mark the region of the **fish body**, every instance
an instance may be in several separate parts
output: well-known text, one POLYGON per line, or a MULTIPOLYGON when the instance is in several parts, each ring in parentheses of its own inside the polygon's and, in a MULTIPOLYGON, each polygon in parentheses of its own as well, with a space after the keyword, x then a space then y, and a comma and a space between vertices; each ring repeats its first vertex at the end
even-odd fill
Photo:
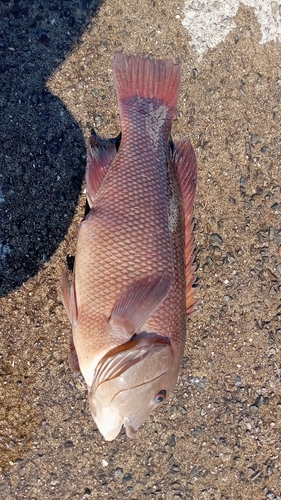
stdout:
POLYGON ((196 181, 196 158, 190 142, 186 140, 172 145, 170 135, 180 87, 180 66, 169 60, 151 60, 119 53, 114 58, 113 71, 122 128, 122 138, 104 140, 93 134, 90 139, 87 158, 86 189, 90 210, 80 226, 72 283, 70 287, 65 270, 62 279, 62 299, 72 325, 72 344, 71 365, 82 372, 88 387, 91 413, 99 429, 107 441, 114 439, 124 424, 128 436, 132 437, 151 412, 162 404, 174 389, 183 355, 186 331, 186 315, 193 311, 195 302, 193 285, 195 278, 193 260, 194 245, 192 215, 196 181))

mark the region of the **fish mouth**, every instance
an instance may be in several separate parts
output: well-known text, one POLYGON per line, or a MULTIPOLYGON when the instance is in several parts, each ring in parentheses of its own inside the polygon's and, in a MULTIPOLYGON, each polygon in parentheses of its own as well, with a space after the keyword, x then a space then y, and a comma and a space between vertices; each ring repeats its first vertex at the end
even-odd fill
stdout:
MULTIPOLYGON (((128 417, 123 417, 121 422, 121 426, 123 425, 126 431, 127 438, 132 438, 136 435, 137 431, 140 426, 144 421, 146 417, 145 413, 141 411, 138 412, 138 416, 134 415, 133 414, 132 419, 128 417), (135 426, 131 423, 133 419, 135 426)), ((156 377, 141 384, 139 384, 127 389, 119 391, 112 399, 110 402, 109 407, 111 407, 116 401, 119 397, 119 404, 123 401, 128 398, 128 393, 132 393, 137 389, 143 386, 146 386, 159 379, 168 372, 166 370, 156 377), (121 396, 121 401, 120 399, 121 396)))
POLYGON ((137 431, 133 426, 131 423, 131 420, 127 417, 125 417, 123 421, 123 425, 124 425, 126 431, 127 437, 132 438, 134 437, 137 431))

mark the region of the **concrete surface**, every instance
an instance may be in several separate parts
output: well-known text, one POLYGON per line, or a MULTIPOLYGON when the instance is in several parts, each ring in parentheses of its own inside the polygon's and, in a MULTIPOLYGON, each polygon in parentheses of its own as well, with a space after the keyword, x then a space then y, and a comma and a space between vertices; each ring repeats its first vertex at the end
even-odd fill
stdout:
POLYGON ((280 176, 281 172, 280 126, 281 122, 280 7, 276 2, 244 2, 233 1, 234 11, 221 15, 221 3, 210 2, 209 9, 220 12, 218 22, 230 27, 216 44, 210 44, 209 17, 206 13, 206 38, 202 29, 197 37, 186 22, 188 10, 208 11, 206 2, 107 0, 100 4, 91 0, 52 2, 6 2, 0 5, 1 150, 0 185, 1 352, 0 463, 2 471, 0 497, 6 500, 19 499, 151 499, 240 500, 281 498, 280 433, 281 392, 280 388, 281 276, 280 176), (93 124, 101 135, 114 136, 120 131, 111 69, 113 53, 119 50, 141 55, 172 58, 182 63, 182 86, 173 134, 176 139, 189 136, 196 150, 199 169, 198 193, 195 207, 198 272, 200 287, 198 313, 188 322, 186 349, 178 384, 172 401, 147 421, 132 441, 123 434, 111 443, 104 442, 91 419, 83 379, 72 374, 67 363, 70 326, 60 301, 60 276, 66 260, 74 256, 77 233, 84 211, 83 176, 85 164, 85 142, 93 124), (277 27, 276 40, 263 38, 263 32, 271 24, 277 27), (263 25, 257 13, 270 4, 268 24, 263 25))

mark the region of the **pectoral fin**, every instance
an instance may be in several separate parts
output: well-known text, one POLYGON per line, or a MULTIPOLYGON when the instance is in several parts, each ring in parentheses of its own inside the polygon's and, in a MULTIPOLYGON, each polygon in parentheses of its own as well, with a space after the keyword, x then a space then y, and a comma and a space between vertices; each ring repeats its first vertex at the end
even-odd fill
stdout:
POLYGON ((67 269, 66 266, 62 273, 61 288, 62 301, 70 321, 73 326, 77 325, 78 319, 78 315, 75 293, 74 272, 73 275, 73 281, 71 285, 68 280, 67 273, 67 269))
POLYGON ((153 334, 140 334, 127 342, 108 352, 99 362, 96 368, 94 382, 92 389, 94 390, 101 384, 108 381, 113 380, 113 384, 119 385, 119 390, 124 389, 124 383, 130 388, 130 384, 137 385, 142 384, 143 376, 142 362, 152 354, 159 353, 157 366, 153 363, 146 365, 150 369, 151 373, 146 372, 145 376, 146 382, 149 378, 153 379, 159 375, 158 370, 162 373, 165 360, 167 355, 171 356, 171 347, 169 339, 153 334), (130 377, 133 371, 127 372, 133 367, 134 377, 130 377))
POLYGON ((139 331, 142 326, 146 323, 151 315, 157 310, 168 294, 171 286, 171 277, 167 274, 162 274, 147 277, 143 279, 134 282, 123 290, 117 300, 113 309, 109 322, 109 326, 113 334, 120 336, 123 333, 130 337, 139 331))

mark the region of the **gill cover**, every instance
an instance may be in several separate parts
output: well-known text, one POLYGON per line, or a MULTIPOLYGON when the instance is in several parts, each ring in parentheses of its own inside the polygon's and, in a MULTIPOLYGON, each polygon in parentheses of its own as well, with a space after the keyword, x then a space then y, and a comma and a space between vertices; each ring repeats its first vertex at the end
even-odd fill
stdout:
POLYGON ((127 435, 131 438, 140 426, 153 410, 159 406, 165 399, 166 395, 173 387, 175 383, 174 377, 170 377, 173 358, 169 339, 158 336, 154 334, 141 333, 131 340, 106 354, 100 361, 96 369, 93 385, 89 390, 89 400, 92 416, 104 438, 109 441, 115 438, 124 424, 127 435))

